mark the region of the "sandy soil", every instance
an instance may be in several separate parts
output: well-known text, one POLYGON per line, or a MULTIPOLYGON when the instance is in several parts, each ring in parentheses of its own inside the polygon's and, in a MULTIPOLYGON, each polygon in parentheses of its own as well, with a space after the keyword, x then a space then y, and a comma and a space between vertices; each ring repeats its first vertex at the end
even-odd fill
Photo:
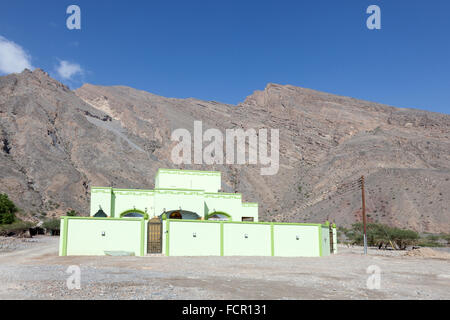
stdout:
POLYGON ((0 238, 0 299, 450 299, 450 255, 444 251, 425 250, 416 253, 369 249, 369 256, 364 256, 360 247, 339 247, 339 254, 320 258, 242 257, 170 257, 158 256, 136 257, 57 257, 59 237, 33 237, 34 242, 0 238), (69 275, 66 271, 70 265, 79 266, 81 271, 81 288, 69 290, 66 283, 69 275), (368 272, 368 266, 377 266, 381 272, 380 288, 370 290, 367 286, 368 272), (8 243, 8 250, 2 250, 2 244, 8 243))

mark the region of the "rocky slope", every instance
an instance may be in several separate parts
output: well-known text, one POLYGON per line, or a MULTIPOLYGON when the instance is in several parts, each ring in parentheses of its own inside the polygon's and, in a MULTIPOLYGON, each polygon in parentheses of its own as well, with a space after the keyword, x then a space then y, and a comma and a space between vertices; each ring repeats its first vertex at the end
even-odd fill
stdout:
POLYGON ((152 188, 155 172, 159 167, 180 168, 171 162, 170 155, 174 143, 169 139, 174 129, 185 128, 192 132, 195 119, 203 121, 203 129, 217 128, 223 131, 234 128, 274 128, 280 130, 280 169, 276 176, 261 176, 259 165, 187 165, 182 168, 216 170, 222 171, 223 191, 242 192, 245 201, 260 202, 260 219, 270 221, 323 221, 327 219, 346 226, 361 219, 361 202, 356 180, 362 175, 366 177, 367 209, 370 220, 430 232, 450 232, 450 138, 450 116, 411 109, 402 109, 286 85, 268 84, 264 91, 256 91, 237 106, 208 101, 166 98, 123 86, 105 87, 87 84, 73 92, 38 69, 0 78, 0 192, 7 192, 31 219, 63 214, 69 208, 88 214, 90 186, 110 186, 126 188, 152 188))

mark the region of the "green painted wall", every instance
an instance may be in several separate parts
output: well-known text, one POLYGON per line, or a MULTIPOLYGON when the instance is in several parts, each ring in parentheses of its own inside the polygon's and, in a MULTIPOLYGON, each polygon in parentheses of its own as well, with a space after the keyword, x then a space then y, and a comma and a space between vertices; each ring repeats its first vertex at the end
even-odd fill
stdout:
POLYGON ((319 231, 323 227, 319 224, 296 224, 250 223, 203 221, 169 220, 163 220, 163 251, 165 255, 188 256, 212 255, 237 256, 272 256, 272 235, 273 237, 273 250, 275 256, 302 256, 315 257, 320 256, 320 250, 319 231), (167 234, 167 222, 170 226, 167 234), (169 238, 168 247, 165 239, 169 238), (299 241, 295 238, 299 234, 299 241), (195 232, 197 237, 192 237, 195 232))
POLYGON ((217 192, 221 187, 221 176, 220 172, 212 171, 181 170, 171 169, 159 169, 156 176, 155 183, 155 188, 164 188, 187 189, 199 189, 208 192, 217 192))
POLYGON ((200 217, 203 215, 204 211, 203 191, 179 190, 155 189, 154 194, 154 211, 156 215, 161 215, 164 211, 179 210, 180 206, 184 210, 193 212, 197 213, 200 217))
POLYGON ((274 224, 274 256, 302 256, 315 257, 320 255, 319 244, 319 231, 318 226, 309 226, 287 225, 280 225, 274 224))
POLYGON ((120 217, 120 214, 124 212, 135 208, 136 209, 145 212, 146 210, 150 217, 153 217, 154 205, 154 194, 153 190, 126 190, 112 189, 115 197, 115 202, 114 209, 116 217, 120 217))
POLYGON ((242 221, 242 217, 253 217, 256 223, 258 219, 258 203, 242 203, 242 195, 238 193, 226 193, 218 192, 221 186, 221 179, 220 172, 212 171, 178 170, 170 169, 159 169, 155 179, 155 190, 120 189, 105 187, 91 187, 91 204, 90 215, 94 216, 100 207, 109 217, 120 217, 121 213, 134 209, 147 213, 150 218, 161 215, 165 211, 179 210, 180 209, 197 213, 201 217, 205 217, 209 214, 216 211, 225 212, 231 216, 233 221, 242 221))
POLYGON ((241 198, 242 198, 241 194, 214 193, 205 193, 204 197, 204 201, 208 209, 207 215, 213 212, 224 212, 230 215, 233 221, 241 221, 241 217, 240 212, 241 214, 242 205, 241 198))
POLYGON ((137 257, 146 254, 147 236, 147 221, 140 219, 83 218, 69 217, 62 219, 62 223, 67 218, 67 237, 62 229, 60 244, 60 255, 105 255, 104 251, 132 251, 137 257), (64 254, 64 243, 66 243, 66 254, 64 254))
POLYGON ((181 220, 170 220, 169 255, 172 256, 220 256, 220 223, 189 222, 184 222, 181 220))
POLYGON ((254 218, 254 222, 258 222, 258 204, 256 203, 242 203, 242 207, 240 211, 240 220, 242 220, 242 217, 252 217, 254 218))
POLYGON ((112 190, 111 188, 93 187, 91 189, 91 201, 90 210, 91 216, 95 215, 99 209, 100 206, 107 216, 112 216, 111 211, 111 200, 112 190))
POLYGON ((329 227, 327 226, 322 226, 321 239, 322 237, 322 256, 325 256, 330 255, 330 242, 329 227))
MULTIPOLYGON (((312 257, 329 254, 329 237, 328 228, 317 224, 298 224, 202 221, 198 220, 163 220, 162 253, 169 256, 271 256, 305 256, 312 257)), ((104 255, 104 251, 131 251, 138 256, 147 254, 147 220, 131 218, 103 218, 61 217, 61 235, 59 249, 59 255, 104 255)))
POLYGON ((328 227, 317 224, 242 223, 242 217, 254 217, 254 222, 258 222, 258 203, 242 203, 242 194, 217 192, 221 187, 221 172, 187 170, 159 169, 155 179, 155 190, 118 189, 91 187, 91 217, 97 212, 100 206, 109 217, 104 219, 73 217, 63 217, 61 223, 60 255, 71 255, 76 254, 91 255, 104 254, 105 250, 115 251, 119 250, 132 251, 137 255, 144 255, 147 251, 147 220, 119 218, 122 212, 135 209, 147 213, 150 218, 161 215, 165 211, 180 210, 195 212, 202 218, 213 212, 224 212, 232 217, 232 222, 171 220, 163 220, 163 252, 167 255, 213 255, 282 256, 313 256, 328 255, 330 250, 328 227), (105 232, 104 238, 101 232, 105 232))
POLYGON ((223 239, 224 245, 224 255, 227 256, 239 255, 244 256, 271 256, 271 228, 269 224, 236 223, 224 223, 223 229, 224 231, 223 239), (247 238, 244 236, 247 235, 247 238))
POLYGON ((333 254, 337 254, 337 230, 334 226, 333 229, 333 254))

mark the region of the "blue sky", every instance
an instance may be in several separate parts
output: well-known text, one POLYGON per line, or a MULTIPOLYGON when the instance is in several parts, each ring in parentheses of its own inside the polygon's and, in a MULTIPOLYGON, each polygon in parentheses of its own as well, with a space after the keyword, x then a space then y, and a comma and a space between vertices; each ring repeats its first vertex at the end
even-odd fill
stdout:
POLYGON ((389 1, 372 0, 242 1, 193 0, 189 1, 136 1, 130 0, 96 1, 47 1, 1 0, 0 7, 0 41, 7 48, 21 49, 31 67, 42 68, 74 89, 86 82, 101 85, 125 85, 164 96, 183 98, 191 97, 234 104, 241 102, 255 90, 261 90, 269 83, 289 84, 396 106, 415 108, 446 113, 450 112, 450 1, 401 0, 389 1), (81 30, 68 30, 66 26, 66 9, 71 3, 81 7, 81 30), (366 26, 367 6, 375 4, 381 7, 381 30, 369 30, 366 26))

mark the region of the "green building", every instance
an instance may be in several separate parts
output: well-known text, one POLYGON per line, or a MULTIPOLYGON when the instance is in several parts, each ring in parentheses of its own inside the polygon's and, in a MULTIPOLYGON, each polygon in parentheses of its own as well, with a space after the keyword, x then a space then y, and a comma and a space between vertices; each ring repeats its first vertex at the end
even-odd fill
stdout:
POLYGON ((216 171, 208 171, 159 169, 155 178, 155 190, 121 189, 105 187, 92 187, 90 217, 61 217, 60 255, 100 255, 124 252, 141 256, 148 254, 164 254, 168 256, 228 255, 271 256, 321 256, 336 252, 336 229, 328 224, 294 224, 267 222, 258 222, 258 203, 242 202, 242 194, 220 192, 221 184, 221 173, 216 171))
POLYGON ((212 220, 210 219, 236 221, 258 221, 258 203, 243 203, 241 193, 227 193, 219 192, 221 185, 221 173, 216 171, 207 171, 159 169, 155 178, 155 190, 138 190, 95 187, 91 188, 91 216, 106 214, 107 217, 160 217, 164 212, 169 219, 212 220))

